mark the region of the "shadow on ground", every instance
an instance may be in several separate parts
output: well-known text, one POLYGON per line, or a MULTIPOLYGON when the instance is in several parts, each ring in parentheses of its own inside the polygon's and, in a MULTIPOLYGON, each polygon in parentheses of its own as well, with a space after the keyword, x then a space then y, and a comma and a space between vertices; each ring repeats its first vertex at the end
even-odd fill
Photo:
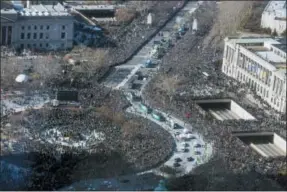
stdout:
MULTIPOLYGON (((108 176, 112 177, 119 173, 122 166, 127 167, 126 172, 133 172, 133 167, 123 159, 119 153, 114 151, 107 151, 103 150, 93 154, 81 153, 66 153, 57 159, 52 156, 47 154, 34 152, 1 156, 0 179, 0 190, 7 190, 11 191, 20 190, 55 190, 62 188, 80 180, 85 179, 97 178, 103 176, 108 176)), ((124 171, 122 174, 126 174, 124 171)))
POLYGON ((246 173, 235 173, 227 169, 225 165, 223 160, 218 159, 216 160, 212 160, 207 163, 196 168, 195 169, 192 174, 178 178, 172 179, 168 182, 168 190, 177 191, 187 191, 191 190, 196 191, 232 191, 283 191, 283 187, 279 186, 277 182, 268 178, 267 176, 260 174, 255 171, 250 171, 246 173))

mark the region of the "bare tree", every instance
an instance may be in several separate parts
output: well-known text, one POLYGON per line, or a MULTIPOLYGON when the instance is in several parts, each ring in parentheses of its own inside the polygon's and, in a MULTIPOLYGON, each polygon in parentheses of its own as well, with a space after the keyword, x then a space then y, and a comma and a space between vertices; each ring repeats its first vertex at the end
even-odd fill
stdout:
POLYGON ((218 45, 220 41, 224 38, 229 35, 234 35, 236 34, 238 29, 244 25, 247 21, 249 17, 253 2, 251 1, 222 1, 218 6, 218 15, 214 22, 213 26, 208 36, 204 41, 204 45, 205 47, 211 44, 216 44, 218 45))
POLYGON ((169 96, 170 102, 173 100, 174 93, 175 93, 181 81, 181 80, 178 75, 171 76, 163 75, 160 77, 159 83, 156 84, 156 87, 161 90, 165 92, 169 96))
POLYGON ((117 21, 127 23, 131 22, 135 17, 136 16, 136 12, 135 9, 121 8, 120 8, 116 10, 116 14, 115 14, 117 21))
POLYGON ((101 49, 93 50, 91 48, 87 48, 83 50, 82 50, 80 58, 84 58, 88 61, 82 61, 79 66, 74 66, 73 70, 76 72, 80 72, 88 74, 89 77, 93 76, 92 75, 103 67, 104 67, 105 61, 106 57, 107 59, 108 51, 106 50, 101 49))

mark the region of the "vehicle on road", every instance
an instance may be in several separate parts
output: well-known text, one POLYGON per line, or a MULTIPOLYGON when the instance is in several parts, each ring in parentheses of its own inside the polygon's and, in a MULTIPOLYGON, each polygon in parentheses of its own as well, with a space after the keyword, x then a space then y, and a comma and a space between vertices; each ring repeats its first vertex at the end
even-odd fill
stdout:
POLYGON ((176 129, 183 129, 183 127, 176 123, 175 122, 173 128, 176 129))
POLYGON ((165 120, 163 116, 158 112, 152 112, 152 117, 157 120, 160 121, 164 121, 165 120))

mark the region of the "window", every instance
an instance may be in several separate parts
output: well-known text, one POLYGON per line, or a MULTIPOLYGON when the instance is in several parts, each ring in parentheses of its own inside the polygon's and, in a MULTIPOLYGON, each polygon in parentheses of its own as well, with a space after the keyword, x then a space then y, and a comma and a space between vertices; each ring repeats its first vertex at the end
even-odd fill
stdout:
POLYGON ((39 47, 42 48, 42 43, 41 44, 40 42, 39 47))
POLYGON ((27 48, 31 48, 31 45, 29 44, 27 44, 27 48))
POLYGON ((43 39, 43 33, 40 33, 39 38, 42 39, 43 39))
POLYGON ((24 39, 25 38, 25 34, 23 33, 21 33, 21 39, 24 39))
POLYGON ((28 26, 28 30, 31 30, 31 26, 28 26))
POLYGON ((65 45, 64 44, 63 42, 61 45, 61 46, 63 49, 65 45))
POLYGON ((21 26, 21 29, 24 30, 25 30, 25 26, 21 26))
POLYGON ((65 39, 66 35, 65 31, 64 33, 63 31, 61 34, 61 39, 65 39))
POLYGON ((37 39, 37 33, 34 33, 33 35, 33 39, 37 39))
POLYGON ((31 38, 31 34, 29 33, 27 33, 27 39, 30 39, 31 38))
POLYGON ((34 29, 35 30, 37 30, 37 26, 35 24, 34 29))
POLYGON ((24 44, 21 44, 20 47, 20 49, 24 49, 24 44))
POLYGON ((46 29, 49 30, 50 28, 49 24, 48 26, 47 24, 46 29))
POLYGON ((40 30, 43 30, 43 25, 41 25, 40 28, 40 30))
POLYGON ((46 33, 46 39, 49 39, 49 33, 46 33))
POLYGON ((262 85, 260 88, 260 92, 262 95, 262 85))
POLYGON ((34 49, 36 46, 36 44, 33 44, 34 49))
POLYGON ((62 27, 62 30, 65 30, 66 28, 66 26, 64 24, 62 27))
POLYGON ((46 43, 46 47, 50 46, 48 45, 50 44, 46 43))

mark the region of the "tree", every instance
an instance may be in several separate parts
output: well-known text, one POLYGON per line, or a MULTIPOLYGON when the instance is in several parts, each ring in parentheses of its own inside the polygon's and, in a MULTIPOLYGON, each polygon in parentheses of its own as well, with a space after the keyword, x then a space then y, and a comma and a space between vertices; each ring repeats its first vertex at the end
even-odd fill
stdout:
POLYGON ((276 28, 272 33, 271 35, 274 37, 278 36, 278 34, 276 30, 276 28))
POLYGON ((175 75, 170 77, 166 75, 164 75, 160 77, 160 80, 158 84, 157 83, 157 88, 158 88, 165 92, 169 96, 170 102, 173 100, 173 97, 181 81, 178 76, 179 75, 175 75))
POLYGON ((287 37, 287 35, 286 28, 281 34, 282 37, 287 37))

